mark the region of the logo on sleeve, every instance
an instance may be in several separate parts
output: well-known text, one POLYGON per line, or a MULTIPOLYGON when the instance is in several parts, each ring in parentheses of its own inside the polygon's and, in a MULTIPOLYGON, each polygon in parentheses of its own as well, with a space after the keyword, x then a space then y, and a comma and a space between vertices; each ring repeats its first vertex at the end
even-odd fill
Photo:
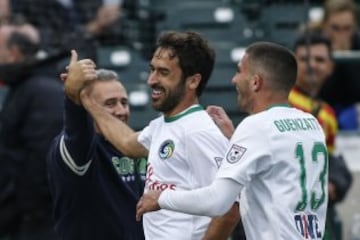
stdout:
POLYGON ((228 152, 226 158, 228 162, 232 164, 238 162, 244 154, 246 152, 246 148, 239 146, 235 144, 233 144, 231 148, 228 152))
POLYGON ((159 157, 164 160, 170 158, 172 155, 174 151, 175 147, 174 142, 171 140, 165 140, 161 145, 159 149, 159 157))

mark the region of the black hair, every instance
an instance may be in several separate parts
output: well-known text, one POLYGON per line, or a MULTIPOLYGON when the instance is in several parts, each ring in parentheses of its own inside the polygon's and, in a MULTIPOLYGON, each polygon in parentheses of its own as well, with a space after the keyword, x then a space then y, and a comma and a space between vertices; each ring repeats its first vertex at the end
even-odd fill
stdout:
POLYGON ((285 47, 278 44, 273 43, 269 42, 257 42, 249 46, 246 51, 249 57, 249 61, 252 71, 264 72, 269 81, 271 81, 271 85, 273 89, 281 90, 287 92, 292 88, 296 81, 297 75, 297 63, 296 59, 294 55, 290 50, 285 47))
POLYGON ((165 48, 171 49, 174 57, 178 57, 180 67, 182 71, 184 79, 192 75, 199 73, 201 76, 201 80, 197 89, 196 90, 197 96, 201 96, 202 93, 211 75, 214 66, 215 58, 215 53, 214 49, 210 47, 207 41, 198 33, 190 31, 182 32, 169 31, 162 34, 159 38, 157 42, 156 49, 161 48, 165 48))
POLYGON ((309 33, 302 35, 297 39, 296 40, 293 48, 295 53, 299 47, 302 47, 310 45, 318 45, 320 44, 325 45, 328 51, 328 53, 331 59, 332 59, 332 50, 331 43, 330 39, 329 39, 321 34, 316 32, 309 32, 309 33))
POLYGON ((39 49, 39 44, 34 42, 30 37, 25 34, 20 32, 15 31, 10 34, 10 35, 7 41, 7 47, 12 47, 16 46, 25 57, 26 58, 32 58, 35 56, 39 49))

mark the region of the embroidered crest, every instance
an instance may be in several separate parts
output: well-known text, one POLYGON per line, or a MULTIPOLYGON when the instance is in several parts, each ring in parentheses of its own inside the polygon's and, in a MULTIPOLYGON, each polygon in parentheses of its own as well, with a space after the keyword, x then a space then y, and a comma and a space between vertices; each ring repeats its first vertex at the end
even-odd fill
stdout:
POLYGON ((238 162, 244 154, 246 152, 246 148, 240 146, 235 144, 233 144, 231 148, 228 152, 226 158, 228 162, 232 164, 238 162))
POLYGON ((174 151, 175 147, 174 142, 171 140, 166 140, 166 141, 162 143, 159 149, 159 157, 164 160, 170 158, 172 155, 174 151))

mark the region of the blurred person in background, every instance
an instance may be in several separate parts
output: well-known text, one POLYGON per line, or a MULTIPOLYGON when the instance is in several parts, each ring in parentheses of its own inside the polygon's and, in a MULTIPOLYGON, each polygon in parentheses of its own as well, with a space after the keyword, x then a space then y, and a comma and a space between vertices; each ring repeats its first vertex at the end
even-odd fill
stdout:
POLYGON ((7 22, 11 14, 10 11, 11 13, 10 7, 9 0, 0 0, 0 24, 5 23, 7 22))
POLYGON ((124 38, 120 20, 122 9, 122 0, 84 0, 80 1, 70 0, 11 0, 11 5, 12 13, 15 18, 24 18, 38 28, 40 32, 42 40, 42 47, 48 51, 63 50, 68 53, 71 49, 78 49, 81 55, 95 59, 96 53, 96 48, 98 43, 105 44, 118 44, 124 41, 124 38))
MULTIPOLYGON (((357 117, 356 103, 360 103, 360 75, 359 71, 360 65, 359 61, 352 62, 347 61, 345 62, 337 62, 333 73, 324 84, 318 95, 327 102, 335 109, 339 122, 339 129, 356 129, 360 127, 357 117)), ((324 12, 322 20, 318 23, 311 23, 310 30, 318 32, 330 39, 332 50, 336 52, 345 51, 360 51, 360 36, 358 28, 357 7, 356 3, 352 0, 326 0, 324 3, 324 12)))
POLYGON ((318 94, 321 88, 333 71, 334 65, 332 58, 330 41, 326 38, 319 34, 313 34, 301 36, 295 43, 294 52, 298 65, 298 73, 296 83, 290 92, 289 101, 291 105, 304 111, 312 113, 316 116, 323 128, 326 134, 326 141, 329 153, 334 153, 335 145, 335 136, 338 130, 336 115, 334 110, 330 105, 318 98, 318 94))
POLYGON ((51 215, 51 199, 48 186, 46 166, 46 157, 51 141, 60 130, 62 125, 63 94, 61 82, 56 78, 52 77, 51 68, 49 69, 45 62, 37 61, 36 54, 39 48, 39 36, 37 30, 30 24, 19 25, 5 24, 0 27, 0 79, 8 89, 0 117, 0 236, 6 237, 11 240, 55 240, 51 215))
POLYGON ((326 225, 326 231, 325 240, 337 240, 341 239, 341 223, 335 208, 336 204, 343 200, 351 185, 352 181, 352 176, 344 161, 343 156, 335 156, 335 137, 338 131, 337 120, 335 112, 330 105, 317 96, 322 86, 327 80, 332 73, 334 68, 334 63, 332 57, 331 43, 329 39, 317 33, 311 34, 302 36, 295 41, 294 52, 298 65, 298 73, 296 82, 289 95, 289 103, 293 106, 306 112, 312 113, 316 117, 323 129, 326 137, 326 142, 329 155, 329 181, 328 188, 329 196, 326 225))

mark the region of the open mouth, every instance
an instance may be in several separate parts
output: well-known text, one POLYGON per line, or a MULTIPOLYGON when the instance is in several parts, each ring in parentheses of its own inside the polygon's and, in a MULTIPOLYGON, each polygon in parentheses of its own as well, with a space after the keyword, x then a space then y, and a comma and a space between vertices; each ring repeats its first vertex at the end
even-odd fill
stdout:
POLYGON ((163 92, 160 88, 157 88, 152 90, 152 94, 151 95, 153 100, 156 100, 160 98, 163 92))

